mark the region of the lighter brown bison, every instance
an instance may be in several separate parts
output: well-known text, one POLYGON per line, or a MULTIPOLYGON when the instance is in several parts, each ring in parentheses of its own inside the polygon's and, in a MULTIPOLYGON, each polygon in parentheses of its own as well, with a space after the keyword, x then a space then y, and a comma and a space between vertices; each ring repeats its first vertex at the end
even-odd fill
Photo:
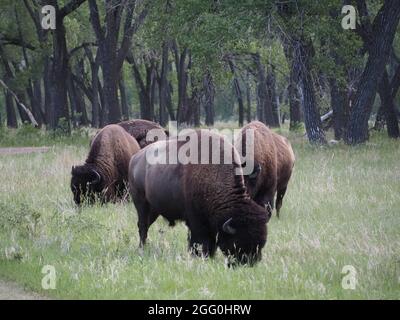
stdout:
POLYGON ((108 125, 99 131, 91 143, 89 154, 84 164, 72 167, 71 189, 73 193, 75 203, 79 205, 86 200, 90 203, 94 202, 97 195, 102 202, 114 201, 124 195, 128 178, 129 161, 134 154, 140 150, 140 148, 136 140, 127 133, 124 129, 117 125, 108 125))
POLYGON ((147 135, 150 130, 158 130, 160 134, 165 133, 165 139, 169 135, 168 131, 156 123, 151 121, 140 119, 131 119, 133 120, 124 121, 117 124, 127 131, 130 135, 136 139, 140 146, 142 148, 154 142, 146 139, 147 135))
POLYGON ((258 121, 253 121, 242 128, 241 133, 241 137, 236 140, 235 145, 241 155, 245 156, 246 130, 253 130, 254 134, 254 171, 250 174, 245 176, 246 187, 250 195, 259 205, 263 205, 272 212, 275 194, 276 194, 276 210, 278 218, 282 203, 286 190, 294 167, 295 157, 290 143, 286 138, 275 133, 262 123, 258 121))
POLYGON ((189 230, 189 248, 191 252, 198 255, 213 256, 218 245, 225 255, 233 256, 237 262, 253 264, 261 258, 261 250, 266 243, 267 231, 266 223, 270 220, 265 210, 250 198, 246 191, 238 154, 235 148, 220 135, 203 130, 195 130, 189 137, 189 142, 173 138, 166 141, 160 141, 150 145, 133 156, 130 163, 129 180, 130 192, 138 214, 138 223, 141 246, 146 242, 148 229, 160 214, 169 221, 172 226, 176 220, 184 220, 189 230), (190 150, 198 150, 197 159, 201 159, 203 151, 200 147, 200 142, 205 140, 211 141, 211 146, 216 146, 219 140, 220 144, 217 150, 210 148, 206 156, 210 164, 180 163, 170 164, 150 163, 147 156, 154 154, 162 155, 169 154, 170 150, 187 150, 187 146, 194 146, 190 150), (223 149, 224 144, 235 160, 228 164, 224 163, 222 158, 224 154, 223 149), (214 150, 220 159, 221 164, 211 164, 211 155, 214 150), (195 145, 197 139, 199 145, 195 145))

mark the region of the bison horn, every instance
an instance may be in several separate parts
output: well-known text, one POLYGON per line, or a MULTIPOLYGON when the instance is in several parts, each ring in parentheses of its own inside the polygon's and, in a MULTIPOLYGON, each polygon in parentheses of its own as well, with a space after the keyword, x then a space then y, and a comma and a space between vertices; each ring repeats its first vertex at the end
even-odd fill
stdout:
POLYGON ((90 183, 91 184, 98 184, 100 182, 101 178, 100 174, 96 171, 97 170, 92 169, 92 173, 93 173, 95 177, 90 183))
POLYGON ((251 179, 255 179, 258 176, 262 169, 260 165, 261 164, 257 164, 254 168, 253 172, 249 175, 250 180, 251 179))
POLYGON ((223 225, 222 228, 224 232, 229 234, 234 235, 236 233, 236 229, 231 226, 230 223, 231 223, 233 218, 228 219, 223 225))

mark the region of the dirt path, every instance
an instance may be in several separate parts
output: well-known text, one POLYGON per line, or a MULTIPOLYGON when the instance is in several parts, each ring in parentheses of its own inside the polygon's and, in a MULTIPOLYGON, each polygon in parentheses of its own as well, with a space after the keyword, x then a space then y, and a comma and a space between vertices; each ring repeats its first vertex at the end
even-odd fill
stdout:
POLYGON ((7 148, 0 148, 0 155, 9 155, 20 154, 37 153, 41 153, 48 152, 50 148, 48 147, 11 147, 7 148))
POLYGON ((32 292, 30 292, 26 290, 22 287, 17 284, 8 281, 0 280, 0 300, 47 300, 48 298, 32 292))

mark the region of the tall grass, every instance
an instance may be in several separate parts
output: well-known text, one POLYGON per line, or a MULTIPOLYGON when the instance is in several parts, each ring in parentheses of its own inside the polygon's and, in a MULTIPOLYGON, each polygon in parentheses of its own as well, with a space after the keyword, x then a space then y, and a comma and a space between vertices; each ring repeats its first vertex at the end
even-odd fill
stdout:
POLYGON ((321 299, 362 299, 389 298, 398 299, 400 295, 400 152, 399 143, 376 133, 368 144, 353 148, 340 144, 329 147, 312 147, 300 136, 291 136, 297 160, 294 173, 287 192, 279 221, 274 215, 268 226, 268 239, 261 262, 254 267, 227 268, 219 251, 215 259, 205 260, 191 257, 186 250, 187 229, 182 223, 171 229, 160 217, 150 229, 148 245, 142 253, 138 248, 137 215, 131 202, 79 208, 74 207, 69 186, 71 165, 84 161, 88 147, 88 140, 76 144, 56 143, 48 153, 0 156, 0 277, 5 277, 51 297, 64 298, 246 299, 312 298, 321 299), (43 265, 53 265, 56 270, 56 290, 43 290, 41 285, 43 265), (357 273, 357 284, 355 290, 342 289, 342 270, 345 265, 353 265, 357 273))

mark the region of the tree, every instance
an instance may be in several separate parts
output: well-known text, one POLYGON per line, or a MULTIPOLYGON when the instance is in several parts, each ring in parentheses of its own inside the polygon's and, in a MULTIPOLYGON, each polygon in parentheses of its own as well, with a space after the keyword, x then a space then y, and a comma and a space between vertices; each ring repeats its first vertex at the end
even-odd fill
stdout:
POLYGON ((372 28, 372 40, 368 51, 369 55, 355 95, 346 134, 346 142, 349 144, 358 144, 364 142, 369 139, 368 128, 368 121, 371 115, 372 107, 378 87, 378 84, 383 74, 393 41, 396 30, 400 17, 400 7, 397 0, 386 0, 374 20, 372 28))
POLYGON ((109 123, 116 123, 121 121, 121 111, 118 98, 118 84, 120 77, 122 66, 130 48, 133 36, 138 29, 142 24, 148 12, 148 6, 151 1, 145 1, 143 8, 138 9, 138 2, 135 0, 130 1, 118 0, 106 0, 104 9, 105 11, 104 26, 101 25, 99 13, 99 9, 95 0, 89 0, 90 18, 97 41, 99 45, 100 63, 102 68, 105 104, 102 112, 106 112, 105 116, 109 123), (120 30, 122 26, 123 32, 120 43, 119 43, 120 30), (125 11, 125 20, 123 26, 121 25, 123 20, 124 13, 125 11), (140 9, 139 13, 135 12, 140 9))

